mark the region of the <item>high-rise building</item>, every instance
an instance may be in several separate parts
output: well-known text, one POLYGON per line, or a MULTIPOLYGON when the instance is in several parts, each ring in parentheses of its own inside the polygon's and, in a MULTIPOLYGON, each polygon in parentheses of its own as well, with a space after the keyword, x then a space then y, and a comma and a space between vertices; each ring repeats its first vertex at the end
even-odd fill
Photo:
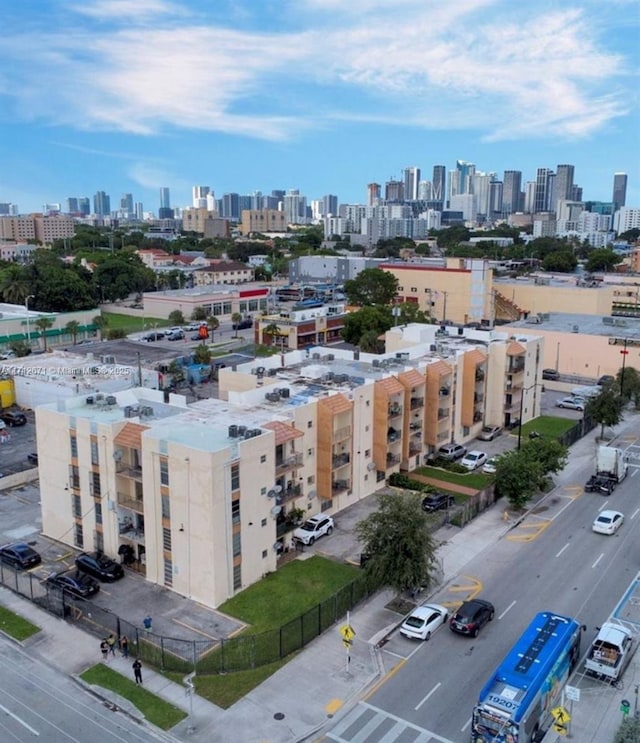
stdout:
POLYGON ((574 182, 574 165, 562 164, 557 166, 554 182, 552 201, 549 203, 549 207, 556 212, 558 211, 558 203, 560 200, 565 201, 572 200, 573 196, 574 182))
POLYGON ((90 199, 87 197, 82 197, 78 199, 78 210, 82 216, 88 216, 91 212, 90 199))
POLYGON ((78 198, 74 197, 68 197, 66 201, 67 205, 66 213, 71 214, 75 214, 79 213, 79 209, 78 198))
POLYGON ((110 197, 103 191, 97 191, 93 198, 93 213, 97 216, 101 217, 106 216, 110 216, 111 211, 110 202, 110 197))
POLYGON ((390 202, 401 202, 405 200, 404 187, 404 183, 401 181, 392 180, 387 181, 385 185, 385 201, 390 202))
POLYGON ((136 202, 135 209, 135 216, 137 220, 142 221, 144 217, 143 203, 141 202, 136 202))
POLYGON ((614 206, 614 211, 617 211, 621 207, 626 205, 627 174, 622 172, 618 172, 614 174, 613 192, 612 199, 614 206))
POLYGON ((407 168, 403 171, 404 185, 404 199, 414 201, 418 199, 418 186, 420 179, 420 168, 413 166, 407 168))
POLYGON ((429 198, 434 201, 441 203, 441 208, 443 207, 446 194, 446 167, 443 165, 435 165, 433 168, 431 187, 431 194, 429 198))
POLYGON ((206 208, 207 205, 206 200, 210 192, 210 187, 206 186, 192 186, 192 206, 195 208, 206 208))
POLYGON ((167 187, 160 187, 160 207, 158 213, 158 217, 161 219, 172 219, 174 216, 174 212, 170 205, 170 189, 167 187))
POLYGON ((130 193, 123 193, 120 199, 120 212, 122 217, 127 218, 131 218, 134 214, 134 206, 133 195, 130 193))
POLYGON ((220 216, 227 219, 232 219, 239 220, 241 212, 239 202, 240 198, 239 194, 234 192, 235 193, 227 193, 222 195, 221 204, 220 216))
POLYGON ((535 192, 535 198, 533 208, 534 213, 550 211, 550 202, 552 194, 552 190, 554 173, 550 169, 544 168, 538 168, 536 173, 535 192))
POLYGON ((300 194, 299 189, 289 189, 286 193, 283 200, 283 209, 288 224, 304 224, 308 223, 307 212, 306 197, 300 194))
POLYGON ((457 160, 455 171, 450 172, 449 193, 450 198, 455 195, 471 193, 471 179, 475 172, 475 164, 461 160, 457 160))
POLYGON ((521 206, 521 189, 522 175, 521 171, 513 170, 505 170, 503 180, 502 204, 501 209, 503 216, 507 216, 520 210, 521 206))
POLYGON ((381 198, 381 187, 379 183, 372 182, 367 185, 367 206, 374 206, 378 204, 381 198))
POLYGON ((338 198, 336 195, 328 194, 322 197, 322 215, 325 216, 330 214, 336 216, 337 216, 338 212, 338 198))

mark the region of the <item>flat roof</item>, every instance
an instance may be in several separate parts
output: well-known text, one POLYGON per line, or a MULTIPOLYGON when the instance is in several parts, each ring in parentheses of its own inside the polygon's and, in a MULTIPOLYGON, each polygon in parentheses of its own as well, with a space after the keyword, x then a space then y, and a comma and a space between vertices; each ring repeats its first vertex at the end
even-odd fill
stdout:
POLYGON ((525 328, 530 331, 550 331, 572 333, 578 333, 582 335, 590 335, 614 338, 640 338, 640 318, 616 317, 570 313, 553 313, 545 313, 501 326, 501 328, 525 328), (535 317, 540 318, 540 322, 536 322, 535 317))

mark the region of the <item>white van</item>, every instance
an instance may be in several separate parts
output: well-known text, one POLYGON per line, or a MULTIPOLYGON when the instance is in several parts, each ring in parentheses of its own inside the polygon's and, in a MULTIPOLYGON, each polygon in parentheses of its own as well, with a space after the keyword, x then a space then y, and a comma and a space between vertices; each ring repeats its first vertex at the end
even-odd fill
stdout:
POLYGON ((571 395, 578 398, 587 399, 599 395, 602 390, 602 386, 596 385, 594 386, 584 386, 573 388, 571 391, 571 395))

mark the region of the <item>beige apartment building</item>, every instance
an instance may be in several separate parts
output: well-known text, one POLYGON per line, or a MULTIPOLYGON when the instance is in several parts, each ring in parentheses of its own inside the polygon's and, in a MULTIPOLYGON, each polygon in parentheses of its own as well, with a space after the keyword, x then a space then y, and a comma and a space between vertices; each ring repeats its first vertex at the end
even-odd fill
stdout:
POLYGON ((465 335, 451 335, 434 326, 414 326, 388 331, 388 345, 397 349, 382 356, 322 348, 280 354, 219 372, 220 399, 203 400, 188 406, 183 396, 142 388, 78 395, 36 408, 43 530, 50 538, 80 549, 100 549, 112 557, 129 551, 135 567, 149 580, 213 608, 278 566, 279 555, 291 548, 294 512, 337 514, 352 503, 376 491, 393 472, 412 471, 423 463, 425 456, 447 441, 469 441, 485 422, 509 425, 521 411, 524 421, 539 413, 540 339, 471 330, 465 335))
POLYGON ((287 232, 288 225, 285 212, 272 209, 260 209, 258 210, 243 210, 241 216, 241 221, 239 225, 239 230, 242 235, 249 235, 252 233, 262 233, 287 232))
POLYGON ((75 231, 75 222, 72 217, 65 215, 54 215, 33 214, 17 216, 0 216, 0 240, 5 240, 19 242, 25 242, 31 240, 36 240, 46 246, 50 245, 54 240, 74 237, 75 231))
POLYGON ((235 261, 226 261, 214 259, 209 261, 209 265, 193 270, 194 286, 205 286, 235 284, 243 284, 253 281, 254 277, 254 269, 246 264, 235 261))

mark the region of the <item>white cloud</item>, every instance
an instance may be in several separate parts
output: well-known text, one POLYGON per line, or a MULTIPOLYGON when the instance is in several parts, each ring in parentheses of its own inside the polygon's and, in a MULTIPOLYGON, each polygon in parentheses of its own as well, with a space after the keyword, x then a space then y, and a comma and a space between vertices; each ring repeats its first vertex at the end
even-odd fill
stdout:
POLYGON ((162 0, 93 0, 93 3, 77 4, 70 4, 69 9, 74 12, 102 21, 108 20, 125 22, 138 21, 148 18, 157 18, 162 15, 167 14, 183 15, 185 12, 184 8, 176 4, 162 0))

